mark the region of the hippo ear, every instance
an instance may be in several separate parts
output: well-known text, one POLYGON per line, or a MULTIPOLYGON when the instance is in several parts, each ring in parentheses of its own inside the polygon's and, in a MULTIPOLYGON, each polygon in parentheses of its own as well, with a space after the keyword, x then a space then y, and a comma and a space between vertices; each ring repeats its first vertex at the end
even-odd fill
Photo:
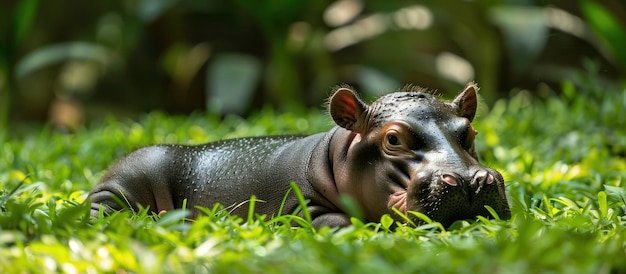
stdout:
POLYGON ((334 89, 333 94, 330 98, 329 103, 329 110, 331 116, 337 125, 354 132, 360 133, 364 133, 364 129, 360 128, 362 116, 368 107, 368 105, 360 99, 356 93, 351 89, 345 86, 341 86, 334 89))
POLYGON ((478 86, 474 82, 470 82, 462 92, 458 95, 456 97, 452 102, 453 107, 455 107, 457 111, 457 115, 461 117, 467 118, 471 122, 474 118, 476 113, 477 105, 477 96, 478 86))

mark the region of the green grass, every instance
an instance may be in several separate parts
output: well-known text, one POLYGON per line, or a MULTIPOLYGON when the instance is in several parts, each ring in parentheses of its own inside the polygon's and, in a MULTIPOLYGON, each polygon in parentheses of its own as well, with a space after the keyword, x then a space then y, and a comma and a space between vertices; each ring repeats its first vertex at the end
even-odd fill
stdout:
POLYGON ((141 273, 175 272, 246 273, 286 272, 299 273, 445 273, 614 273, 626 271, 626 185, 626 90, 604 86, 592 77, 581 76, 578 86, 564 82, 560 98, 547 89, 541 92, 545 98, 535 98, 522 91, 509 100, 499 102, 489 111, 483 111, 474 124, 479 131, 477 148, 484 163, 504 172, 513 215, 509 221, 480 219, 474 222, 458 222, 446 230, 435 224, 394 229, 390 218, 384 217, 380 223, 362 223, 355 219, 352 228, 314 230, 303 218, 297 219, 304 227, 295 229, 285 225, 298 217, 284 216, 271 220, 264 216, 252 216, 244 219, 228 215, 219 207, 207 209, 208 216, 186 223, 183 211, 172 211, 161 217, 149 215, 145 210, 136 213, 122 212, 103 219, 89 221, 89 207, 82 204, 87 193, 113 161, 133 149, 154 143, 174 143, 197 144, 222 138, 287 133, 314 133, 330 128, 329 118, 319 110, 298 114, 279 114, 267 109, 246 120, 228 116, 224 121, 202 114, 179 118, 152 112, 137 121, 109 119, 82 129, 74 134, 58 134, 48 128, 23 126, 1 134, 0 161, 0 273, 29 272, 35 273, 58 272, 78 273, 127 271, 141 273))

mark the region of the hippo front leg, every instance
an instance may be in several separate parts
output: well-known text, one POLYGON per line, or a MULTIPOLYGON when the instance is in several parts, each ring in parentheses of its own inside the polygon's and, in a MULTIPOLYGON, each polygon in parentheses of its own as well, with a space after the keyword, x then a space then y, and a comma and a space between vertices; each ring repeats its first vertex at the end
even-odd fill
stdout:
POLYGON ((312 223, 315 228, 319 228, 324 226, 335 227, 346 227, 351 225, 350 217, 348 215, 340 213, 328 213, 319 216, 313 219, 312 223))
POLYGON ((312 225, 316 228, 320 228, 324 226, 335 227, 346 227, 351 225, 350 217, 346 214, 337 212, 318 206, 311 206, 307 208, 311 214, 312 218, 312 225))

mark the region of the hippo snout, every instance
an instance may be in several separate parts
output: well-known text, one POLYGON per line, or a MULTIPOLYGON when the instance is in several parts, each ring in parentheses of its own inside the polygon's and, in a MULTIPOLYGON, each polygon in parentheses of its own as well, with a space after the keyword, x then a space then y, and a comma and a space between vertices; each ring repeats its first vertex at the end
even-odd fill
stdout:
POLYGON ((474 174, 470 180, 465 179, 458 174, 450 173, 446 173, 442 174, 440 180, 452 187, 459 187, 468 197, 468 202, 470 205, 473 203, 472 196, 478 195, 485 186, 495 184, 495 177, 486 170, 477 170, 474 174))
POLYGON ((424 213, 433 220, 441 223, 445 226, 452 224, 455 220, 474 219, 478 216, 492 217, 485 206, 489 206, 493 208, 501 219, 506 219, 510 218, 510 212, 507 200, 505 195, 504 182, 501 175, 495 170, 485 168, 481 168, 476 170, 470 170, 463 175, 459 172, 441 171, 432 173, 430 183, 421 182, 421 190, 416 193, 417 206, 418 210, 424 213))

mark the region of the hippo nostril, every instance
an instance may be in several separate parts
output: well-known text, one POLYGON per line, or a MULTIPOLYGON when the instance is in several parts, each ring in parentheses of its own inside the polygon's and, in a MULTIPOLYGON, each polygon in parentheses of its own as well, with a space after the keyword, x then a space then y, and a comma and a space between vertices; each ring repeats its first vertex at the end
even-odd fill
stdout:
POLYGON ((495 177, 487 171, 486 170, 482 170, 475 173, 474 178, 471 184, 477 194, 481 191, 481 189, 487 185, 491 185, 495 182, 495 177))
POLYGON ((442 176, 442 180, 446 183, 452 186, 457 186, 458 184, 457 180, 452 175, 448 174, 443 174, 442 176))
POLYGON ((494 180, 494 179, 493 175, 489 174, 488 174, 486 182, 488 184, 492 184, 494 180))

